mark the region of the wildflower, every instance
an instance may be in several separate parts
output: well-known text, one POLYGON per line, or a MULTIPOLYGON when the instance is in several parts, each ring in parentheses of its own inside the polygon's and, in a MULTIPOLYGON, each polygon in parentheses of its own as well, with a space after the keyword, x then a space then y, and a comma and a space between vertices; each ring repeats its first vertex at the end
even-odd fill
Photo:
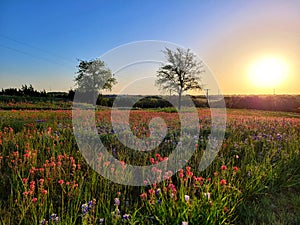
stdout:
POLYGON ((32 201, 32 202, 36 203, 34 202, 37 202, 37 198, 33 198, 32 201))
POLYGON ((171 189, 175 194, 177 190, 176 189, 175 185, 171 183, 171 184, 168 185, 168 189, 170 190, 171 189))
POLYGON ((46 195, 48 191, 44 189, 42 192, 43 195, 46 195))
POLYGON ((236 166, 234 166, 233 169, 234 171, 238 171, 238 167, 236 166))
POLYGON ((35 181, 31 181, 30 184, 30 190, 32 190, 32 192, 35 188, 35 181))
POLYGON ((182 222, 182 225, 188 225, 188 222, 184 222, 186 221, 182 222))
POLYGON ((206 193, 204 193, 204 197, 207 197, 205 198, 210 199, 211 194, 208 192, 206 193))
POLYGON ((121 205, 120 204, 120 202, 119 198, 115 198, 114 200, 114 204, 117 206, 121 205))
POLYGON ((44 183, 44 179, 42 177, 40 180, 39 178, 39 183, 42 184, 44 183))
POLYGON ((191 178, 193 176, 193 172, 189 171, 187 171, 186 174, 188 178, 191 178))
POLYGON ((100 218, 99 221, 99 225, 105 224, 104 223, 104 218, 100 218))
POLYGON ((226 185, 227 183, 225 179, 222 179, 220 182, 221 185, 226 185))
POLYGON ((153 189, 149 189, 148 191, 150 195, 153 195, 154 191, 153 189))
POLYGON ((60 180, 57 182, 61 185, 64 184, 64 180, 60 179, 62 180, 60 180))
POLYGON ((82 211, 82 216, 83 216, 88 213, 89 209, 88 205, 86 202, 84 205, 83 203, 81 207, 82 211))
POLYGON ((117 195, 120 196, 121 194, 121 192, 117 192, 117 195))
POLYGON ((154 158, 150 158, 150 161, 153 165, 155 161, 154 158))
POLYGON ((185 195, 184 197, 186 202, 189 202, 190 198, 190 196, 189 195, 185 195))
POLYGON ((24 154, 23 155, 24 158, 29 158, 30 156, 30 154, 28 153, 26 153, 24 154))
POLYGON ((123 220, 126 220, 130 219, 131 215, 129 214, 124 214, 122 217, 123 220))
MULTIPOLYGON (((94 203, 96 202, 90 201, 87 203, 89 209, 92 209, 94 207, 94 203)), ((94 199, 94 201, 95 201, 95 200, 94 199)))
POLYGON ((226 165, 222 165, 221 168, 221 170, 227 170, 227 166, 226 165))
POLYGON ((29 178, 24 178, 22 179, 23 183, 27 183, 28 179, 29 178))
POLYGON ((40 221, 40 225, 46 225, 47 223, 48 222, 44 219, 40 221))
POLYGON ((147 198, 147 193, 143 193, 139 196, 143 199, 141 200, 146 200, 147 198))
POLYGON ((57 214, 53 213, 50 217, 49 219, 52 221, 57 222, 59 222, 59 216, 58 218, 57 214))
POLYGON ((159 187, 155 192, 156 196, 159 196, 161 192, 161 189, 159 187))

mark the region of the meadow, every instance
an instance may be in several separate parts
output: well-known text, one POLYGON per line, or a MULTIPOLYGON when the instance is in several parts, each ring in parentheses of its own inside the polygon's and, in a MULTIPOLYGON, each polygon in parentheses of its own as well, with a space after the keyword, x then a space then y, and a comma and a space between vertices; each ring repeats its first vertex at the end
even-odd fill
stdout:
MULTIPOLYGON (((202 172, 197 170, 200 159, 205 149, 211 126, 210 109, 199 109, 200 131, 196 151, 185 167, 174 174, 169 173, 163 174, 165 180, 151 185, 140 187, 127 186, 116 184, 102 177, 88 165, 78 149, 73 132, 72 121, 72 112, 68 110, 2 110, 0 124, 0 224, 157 224, 300 224, 300 153, 300 115, 295 113, 274 112, 253 110, 228 110, 225 138, 221 149, 212 164, 202 172)), ((98 163, 107 167, 107 171, 122 174, 121 168, 127 164, 142 165, 154 165, 166 159, 178 142, 178 130, 180 126, 178 115, 171 110, 132 110, 130 116, 132 132, 139 137, 145 137, 149 135, 148 123, 150 119, 157 116, 163 118, 168 126, 168 132, 166 137, 156 150, 144 153, 131 151, 118 141, 110 123, 110 110, 97 110, 95 117, 100 138, 110 153, 124 164, 120 166, 104 160, 99 154, 98 163)), ((160 169, 153 169, 154 174, 161 175, 160 169)))

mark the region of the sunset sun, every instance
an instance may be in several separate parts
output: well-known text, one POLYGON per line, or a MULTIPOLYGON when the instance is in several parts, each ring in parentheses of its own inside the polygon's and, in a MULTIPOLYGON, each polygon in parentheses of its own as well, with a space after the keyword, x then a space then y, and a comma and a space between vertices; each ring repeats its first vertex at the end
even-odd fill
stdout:
POLYGON ((269 87, 274 88, 279 85, 285 80, 287 75, 288 75, 288 66, 286 62, 282 59, 277 57, 265 57, 259 59, 255 61, 250 65, 249 72, 249 78, 253 85, 262 88, 267 88, 269 87))

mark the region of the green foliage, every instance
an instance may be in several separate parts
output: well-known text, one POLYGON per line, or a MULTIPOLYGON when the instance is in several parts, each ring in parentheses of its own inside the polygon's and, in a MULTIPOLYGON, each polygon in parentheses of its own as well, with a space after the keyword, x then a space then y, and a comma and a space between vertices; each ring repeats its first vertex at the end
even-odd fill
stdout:
POLYGON ((106 67, 103 61, 99 59, 95 59, 95 60, 86 61, 84 60, 80 60, 78 67, 77 75, 75 79, 75 81, 79 91, 83 92, 87 92, 96 93, 98 94, 100 90, 105 90, 103 89, 111 90, 113 85, 116 84, 116 80, 112 75, 110 69, 106 67))

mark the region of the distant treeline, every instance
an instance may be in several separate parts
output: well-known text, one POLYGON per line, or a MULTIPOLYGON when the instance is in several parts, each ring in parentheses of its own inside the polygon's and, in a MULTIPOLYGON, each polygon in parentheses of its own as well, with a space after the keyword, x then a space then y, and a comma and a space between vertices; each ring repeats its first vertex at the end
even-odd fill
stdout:
MULTIPOLYGON (((251 109, 275 111, 298 112, 300 113, 300 95, 250 95, 246 96, 238 95, 233 96, 224 96, 225 102, 227 108, 246 109, 251 109)), ((74 97, 75 91, 71 89, 67 92, 54 92, 38 91, 34 89, 32 85, 22 85, 20 89, 14 88, 2 89, 0 92, 0 102, 4 103, 25 102, 30 102, 34 103, 39 102, 47 102, 55 100, 62 101, 72 101, 74 97)), ((125 95, 118 96, 116 95, 99 95, 97 99, 97 105, 111 107, 115 104, 119 107, 125 107, 132 106, 136 108, 168 108, 172 106, 169 100, 177 102, 177 96, 165 96, 164 98, 160 96, 147 96, 125 95)), ((208 107, 207 101, 205 96, 191 96, 193 102, 196 107, 208 107)), ((187 105, 187 100, 183 95, 182 106, 187 105)), ((218 96, 210 96, 214 100, 211 102, 217 102, 218 96)))
POLYGON ((55 98, 67 99, 72 100, 75 92, 72 89, 67 92, 46 92, 45 90, 41 91, 35 90, 33 86, 31 84, 29 85, 24 84, 21 88, 9 88, 3 89, 0 91, 0 95, 4 96, 15 96, 28 97, 32 97, 55 98))
MULTIPOLYGON (((224 96, 225 103, 227 108, 244 109, 252 109, 274 111, 296 112, 300 112, 300 95, 265 95, 267 96, 260 95, 240 96, 224 96)), ((137 96, 120 96, 117 105, 127 107, 125 106, 132 105, 138 108, 160 108, 173 107, 167 99, 172 98, 175 102, 178 96, 167 97, 169 98, 165 99, 158 96, 149 96, 145 97, 137 96)), ((114 104, 115 96, 102 96, 98 98, 97 104, 110 107, 114 104)), ((196 107, 209 107, 205 96, 191 96, 193 102, 196 107)), ((212 96, 211 99, 216 99, 211 101, 211 107, 218 105, 218 96, 212 96)), ((184 96, 182 100, 182 105, 186 105, 186 101, 184 96)))
POLYGON ((225 97, 226 107, 228 108, 245 109, 254 109, 261 110, 276 111, 295 112, 299 112, 300 114, 300 95, 272 95, 260 96, 254 95, 252 96, 227 96, 225 97))

